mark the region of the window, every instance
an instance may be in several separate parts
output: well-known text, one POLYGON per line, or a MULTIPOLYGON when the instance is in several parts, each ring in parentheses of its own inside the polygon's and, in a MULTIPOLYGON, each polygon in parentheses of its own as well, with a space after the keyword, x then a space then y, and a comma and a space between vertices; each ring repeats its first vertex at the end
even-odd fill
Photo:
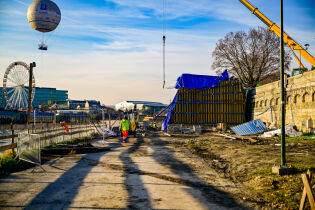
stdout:
POLYGON ((41 10, 47 10, 47 5, 43 3, 42 3, 40 7, 41 10))
POLYGON ((300 101, 301 97, 298 93, 296 96, 295 94, 294 101, 295 104, 300 102, 301 100, 300 101))
POLYGON ((304 103, 307 102, 311 102, 310 94, 306 92, 303 96, 302 99, 303 104, 304 103))

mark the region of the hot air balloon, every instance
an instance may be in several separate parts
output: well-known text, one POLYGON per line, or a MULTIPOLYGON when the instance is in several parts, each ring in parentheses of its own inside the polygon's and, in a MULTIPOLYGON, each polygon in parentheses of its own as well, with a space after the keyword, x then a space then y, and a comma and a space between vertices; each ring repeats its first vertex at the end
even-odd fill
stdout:
MULTIPOLYGON (((29 6, 27 12, 27 18, 32 28, 39 32, 43 33, 43 38, 47 32, 51 32, 56 29, 61 19, 61 13, 59 7, 53 2, 49 0, 34 0, 29 6)), ((42 41, 39 45, 38 49, 41 50, 47 50, 48 47, 45 43, 44 37, 42 41)))

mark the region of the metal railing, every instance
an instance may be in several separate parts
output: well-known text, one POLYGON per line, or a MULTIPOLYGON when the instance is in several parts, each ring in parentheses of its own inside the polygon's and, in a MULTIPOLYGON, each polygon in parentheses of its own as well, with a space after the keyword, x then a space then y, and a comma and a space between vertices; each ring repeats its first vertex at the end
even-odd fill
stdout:
POLYGON ((46 123, 40 123, 42 124, 30 125, 12 125, 14 124, 8 125, 0 126, 0 130, 5 130, 11 134, 0 136, 0 140, 5 141, 6 139, 8 143, 0 147, 0 151, 3 151, 11 149, 13 150, 17 147, 17 143, 18 132, 22 131, 26 131, 29 133, 36 134, 40 135, 41 142, 40 143, 41 148, 65 141, 71 140, 71 139, 75 138, 88 136, 95 132, 95 127, 90 123, 85 124, 73 123, 68 123, 69 132, 66 132, 65 128, 60 124, 46 123))

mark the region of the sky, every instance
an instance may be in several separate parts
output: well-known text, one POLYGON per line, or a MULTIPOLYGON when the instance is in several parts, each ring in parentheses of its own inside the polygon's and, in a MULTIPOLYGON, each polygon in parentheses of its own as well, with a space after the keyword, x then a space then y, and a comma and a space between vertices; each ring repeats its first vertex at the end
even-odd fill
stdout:
MULTIPOLYGON (((36 86, 41 87, 52 87, 62 90, 69 90, 69 99, 84 100, 99 100, 102 104, 111 105, 118 103, 124 100, 142 100, 162 102, 168 104, 177 91, 172 88, 162 89, 163 75, 162 45, 163 27, 163 0, 54 0, 60 9, 62 16, 60 24, 54 32, 44 35, 48 45, 48 51, 38 51, 37 46, 42 38, 42 34, 32 29, 27 21, 26 12, 31 0, 0 0, 0 80, 2 81, 5 70, 12 62, 21 61, 28 63, 35 61, 38 65, 34 70, 36 86)), ((213 61, 211 55, 219 39, 223 38, 228 32, 245 31, 265 25, 237 0, 166 0, 165 20, 166 32, 166 87, 174 86, 176 79, 183 73, 210 75, 216 75, 211 66, 213 61)), ((310 44, 308 51, 315 56, 315 0, 284 0, 284 30, 301 45, 310 44)), ((280 1, 270 0, 249 0, 256 7, 271 20, 279 25, 280 1)), ((298 63, 293 61, 290 68, 298 67, 298 63)), ((309 68, 310 67, 305 60, 303 63, 309 68)))

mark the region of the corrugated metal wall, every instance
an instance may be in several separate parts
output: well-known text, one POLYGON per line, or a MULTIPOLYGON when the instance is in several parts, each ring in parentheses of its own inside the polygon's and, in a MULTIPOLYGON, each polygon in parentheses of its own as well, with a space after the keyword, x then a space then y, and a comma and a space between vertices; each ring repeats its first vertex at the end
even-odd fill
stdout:
POLYGON ((208 89, 188 89, 184 88, 177 90, 178 97, 177 102, 172 112, 171 123, 176 124, 187 124, 214 125, 218 123, 225 123, 229 125, 234 125, 242 123, 245 121, 245 91, 243 91, 240 81, 232 80, 230 81, 223 81, 216 87, 208 89))

